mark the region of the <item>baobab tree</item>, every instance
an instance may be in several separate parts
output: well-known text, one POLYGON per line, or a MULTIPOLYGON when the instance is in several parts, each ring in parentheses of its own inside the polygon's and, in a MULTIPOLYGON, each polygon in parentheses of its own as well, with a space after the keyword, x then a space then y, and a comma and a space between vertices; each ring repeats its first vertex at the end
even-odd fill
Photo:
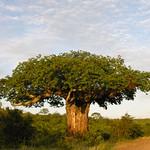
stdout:
POLYGON ((107 108, 107 104, 120 104, 124 100, 133 100, 138 89, 145 93, 150 90, 150 72, 142 72, 137 70, 133 70, 130 66, 126 66, 123 59, 119 55, 116 59, 108 56, 104 56, 92 54, 88 52, 82 51, 72 51, 70 52, 57 55, 43 56, 45 57, 39 56, 35 57, 21 63, 13 70, 12 75, 6 77, 1 79, 0 86, 0 92, 1 98, 5 98, 9 101, 14 105, 19 106, 21 105, 29 107, 33 105, 40 106, 43 102, 47 100, 51 106, 55 106, 59 107, 64 105, 62 100, 64 97, 66 104, 67 128, 69 134, 74 135, 78 134, 83 135, 88 131, 88 116, 90 105, 96 103, 101 107, 107 108))

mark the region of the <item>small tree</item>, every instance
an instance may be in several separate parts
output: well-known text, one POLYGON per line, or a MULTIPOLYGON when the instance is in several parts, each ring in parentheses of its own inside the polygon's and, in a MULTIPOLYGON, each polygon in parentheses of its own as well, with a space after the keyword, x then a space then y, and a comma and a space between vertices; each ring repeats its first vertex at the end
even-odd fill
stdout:
POLYGON ((140 91, 146 92, 150 90, 150 72, 141 72, 137 70, 134 70, 130 67, 125 66, 124 61, 119 55, 117 58, 105 57, 100 55, 96 55, 83 51, 71 51, 71 52, 58 55, 52 55, 43 57, 39 56, 35 58, 32 58, 27 61, 20 63, 13 71, 12 75, 6 77, 0 81, 0 93, 1 97, 5 98, 12 103, 19 106, 22 105, 26 106, 30 106, 34 105, 39 106, 47 99, 51 106, 55 106, 59 107, 63 105, 62 97, 66 100, 67 129, 69 134, 73 135, 77 134, 84 135, 88 130, 88 116, 90 105, 93 103, 98 103, 100 107, 108 108, 107 107, 108 104, 121 104, 122 100, 133 100, 135 96, 137 90, 142 90, 140 91))
POLYGON ((96 113, 92 113, 91 117, 95 119, 98 119, 103 118, 100 113, 94 112, 96 113))
POLYGON ((44 115, 49 113, 49 112, 48 108, 42 108, 39 113, 40 114, 44 114, 44 115))

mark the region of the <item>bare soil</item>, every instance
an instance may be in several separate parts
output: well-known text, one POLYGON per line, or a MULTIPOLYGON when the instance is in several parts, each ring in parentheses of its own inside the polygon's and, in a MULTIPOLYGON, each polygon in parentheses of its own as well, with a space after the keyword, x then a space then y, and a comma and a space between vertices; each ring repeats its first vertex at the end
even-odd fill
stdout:
POLYGON ((126 142, 118 143, 114 148, 114 150, 150 150, 150 137, 142 137, 144 138, 139 138, 139 139, 128 142, 126 142))

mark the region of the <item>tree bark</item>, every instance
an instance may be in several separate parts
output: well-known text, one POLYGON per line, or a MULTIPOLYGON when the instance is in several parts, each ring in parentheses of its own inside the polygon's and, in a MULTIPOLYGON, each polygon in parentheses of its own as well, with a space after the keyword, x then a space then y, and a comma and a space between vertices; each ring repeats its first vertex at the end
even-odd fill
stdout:
POLYGON ((68 102, 66 102, 66 106, 67 122, 67 130, 68 134, 73 136, 77 135, 82 136, 88 131, 88 116, 90 104, 86 103, 80 106, 76 106, 75 103, 72 104, 68 102))

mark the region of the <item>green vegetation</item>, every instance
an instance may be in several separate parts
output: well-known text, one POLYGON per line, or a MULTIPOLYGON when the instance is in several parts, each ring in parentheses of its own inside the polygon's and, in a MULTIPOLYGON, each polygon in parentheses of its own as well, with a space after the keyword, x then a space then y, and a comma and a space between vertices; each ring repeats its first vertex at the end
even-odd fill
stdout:
POLYGON ((101 117, 97 119, 89 117, 89 127, 90 125, 89 131, 86 135, 82 137, 78 136, 74 137, 67 135, 66 130, 66 115, 61 115, 56 113, 47 115, 33 115, 28 113, 24 114, 18 110, 11 110, 7 109, 5 110, 0 110, 0 149, 12 149, 33 150, 47 150, 51 149, 58 150, 83 150, 81 149, 88 150, 96 149, 105 150, 110 150, 117 141, 124 140, 129 140, 137 138, 141 136, 150 136, 150 126, 147 124, 150 124, 150 119, 133 119, 130 115, 126 114, 120 119, 109 119, 101 117))
MULTIPOLYGON (((65 104, 62 102, 63 97, 66 101, 67 130, 70 135, 74 136, 79 135, 84 136, 88 130, 88 118, 89 108, 92 103, 97 103, 101 107, 107 108, 107 104, 120 104, 124 100, 134 100, 137 90, 139 90, 145 93, 150 91, 150 72, 146 72, 142 71, 134 70, 129 66, 126 66, 123 59, 119 56, 116 58, 112 58, 108 56, 104 56, 92 54, 88 52, 82 51, 72 51, 70 52, 57 55, 43 56, 45 57, 39 56, 35 57, 21 63, 14 69, 11 76, 7 76, 0 80, 0 98, 5 98, 9 101, 15 105, 19 105, 29 106, 29 107, 33 105, 37 106, 41 106, 47 100, 51 106, 59 107, 65 104)), ((105 132, 104 136, 109 136, 105 132)), ((131 135, 134 137, 135 135, 131 135)))
POLYGON ((4 98, 16 106, 20 106, 22 105, 27 107, 34 106, 39 107, 43 105, 46 100, 51 106, 60 107, 64 105, 63 97, 65 99, 66 109, 66 115, 52 114, 44 115, 49 113, 47 109, 40 110, 41 115, 24 114, 17 110, 0 110, 0 148, 2 149, 6 148, 23 149, 62 149, 68 150, 73 149, 89 149, 101 147, 101 149, 110 149, 115 142, 119 140, 129 139, 133 139, 144 135, 148 136, 150 132, 149 125, 149 120, 145 123, 135 120, 127 114, 120 119, 116 119, 112 120, 104 118, 97 113, 93 114, 93 118, 88 119, 88 116, 90 105, 96 103, 101 107, 107 108, 107 104, 120 104, 124 100, 134 100, 137 90, 139 90, 145 93, 150 92, 150 72, 134 70, 129 66, 126 66, 123 59, 119 56, 116 58, 112 58, 108 56, 95 55, 84 51, 73 51, 57 55, 43 56, 38 56, 18 64, 18 65, 13 71, 11 75, 0 79, 0 99, 4 98))
POLYGON ((23 115, 23 114, 20 110, 14 109, 16 110, 11 110, 7 109, 6 111, 2 110, 0 110, 0 133, 1 137, 0 138, 0 142, 1 146, 5 145, 5 147, 11 147, 16 148, 22 143, 27 144, 27 146, 30 142, 30 139, 34 136, 35 132, 35 128, 32 125, 32 118, 29 114, 23 115))

